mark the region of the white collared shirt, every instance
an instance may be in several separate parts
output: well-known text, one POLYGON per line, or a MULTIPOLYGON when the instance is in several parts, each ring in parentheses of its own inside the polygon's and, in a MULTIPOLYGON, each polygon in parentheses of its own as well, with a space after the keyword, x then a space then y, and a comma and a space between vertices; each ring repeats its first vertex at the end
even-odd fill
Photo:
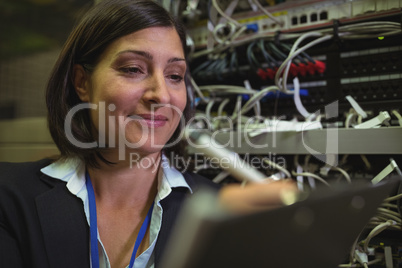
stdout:
MULTIPOLYGON (((169 165, 168 159, 162 154, 161 168, 162 172, 159 172, 160 175, 158 179, 158 191, 154 201, 155 201, 150 224, 150 245, 141 255, 137 257, 134 264, 134 268, 154 268, 154 250, 158 235, 161 227, 163 211, 160 201, 167 197, 175 187, 185 187, 192 191, 181 173, 169 165)), ((68 190, 82 200, 84 210, 88 224, 90 224, 89 215, 89 209, 88 194, 85 182, 85 166, 84 162, 77 158, 74 158, 66 160, 59 160, 41 169, 43 173, 49 176, 66 182, 68 190)), ((110 268, 110 263, 104 247, 98 233, 99 255, 100 268, 110 268)))

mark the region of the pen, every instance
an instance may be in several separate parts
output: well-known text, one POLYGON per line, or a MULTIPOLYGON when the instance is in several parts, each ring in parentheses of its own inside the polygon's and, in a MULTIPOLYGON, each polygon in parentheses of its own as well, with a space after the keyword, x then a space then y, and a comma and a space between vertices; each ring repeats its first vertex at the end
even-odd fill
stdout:
POLYGON ((245 161, 240 158, 238 154, 234 152, 220 146, 215 146, 211 141, 212 137, 204 132, 193 130, 186 129, 184 137, 186 137, 193 143, 193 147, 198 151, 202 152, 206 155, 212 158, 217 158, 219 161, 219 166, 223 169, 229 172, 232 176, 241 181, 245 181, 249 182, 258 183, 267 182, 267 176, 262 173, 250 165, 245 161))

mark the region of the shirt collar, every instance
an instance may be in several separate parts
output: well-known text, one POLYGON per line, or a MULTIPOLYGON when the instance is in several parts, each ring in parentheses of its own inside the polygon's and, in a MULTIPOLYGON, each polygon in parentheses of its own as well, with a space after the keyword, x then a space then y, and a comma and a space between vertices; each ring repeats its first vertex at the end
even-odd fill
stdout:
POLYGON ((67 187, 69 191, 75 195, 85 186, 85 167, 84 162, 77 158, 69 158, 67 159, 61 159, 41 169, 41 172, 51 177, 67 182, 67 187))
POLYGON ((180 187, 184 187, 188 189, 191 194, 193 193, 192 189, 188 184, 181 172, 171 166, 167 158, 163 153, 161 161, 161 167, 160 171, 158 178, 158 195, 160 200, 162 200, 168 196, 171 192, 173 188, 180 187))
MULTIPOLYGON (((41 172, 51 177, 67 182, 67 188, 72 194, 77 195, 85 185, 85 165, 83 161, 77 158, 70 158, 65 160, 61 159, 41 169, 41 172)), ((170 194, 171 188, 184 187, 188 189, 192 194, 193 192, 182 174, 173 167, 171 167, 166 156, 162 154, 161 171, 159 175, 158 190, 158 194, 161 200, 170 194)))
POLYGON ((189 186, 182 173, 170 165, 168 158, 163 154, 162 157, 161 165, 164 176, 169 184, 172 188, 179 187, 183 187, 188 188, 188 189, 192 194, 193 192, 190 186, 189 186))

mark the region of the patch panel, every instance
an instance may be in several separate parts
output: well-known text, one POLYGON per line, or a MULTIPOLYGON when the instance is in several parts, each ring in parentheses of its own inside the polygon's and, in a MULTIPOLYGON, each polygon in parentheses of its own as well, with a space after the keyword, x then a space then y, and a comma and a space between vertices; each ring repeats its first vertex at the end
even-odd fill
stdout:
MULTIPOLYGON (((327 88, 324 86, 319 86, 315 87, 302 87, 308 91, 308 96, 301 96, 301 101, 306 108, 307 108, 309 112, 314 113, 319 110, 328 103, 328 99, 327 88)), ((276 102, 273 98, 267 102, 262 107, 262 113, 271 115, 275 114, 278 116, 284 116, 288 119, 292 119, 295 115, 299 114, 294 110, 294 101, 292 97, 289 98, 281 99, 276 102)))
MULTIPOLYGON (((397 13, 402 6, 402 0, 342 0, 330 1, 309 0, 305 1, 290 1, 270 7, 266 8, 270 13, 283 23, 282 27, 270 19, 260 11, 254 12, 255 11, 239 12, 231 16, 243 25, 253 24, 257 26, 259 33, 273 33, 278 30, 283 31, 291 31, 306 30, 306 28, 323 27, 327 26, 334 20, 341 20, 362 19, 366 16, 372 17, 381 16, 393 12, 397 13)), ((187 30, 193 39, 196 47, 204 47, 207 43, 209 32, 205 20, 196 27, 191 27, 187 30)), ((248 4, 246 1, 238 1, 241 6, 241 10, 246 9, 248 4)), ((220 1, 222 7, 228 6, 231 1, 220 1)))
POLYGON ((389 80, 372 82, 358 83, 345 84, 341 86, 342 95, 350 95, 357 101, 372 101, 387 100, 402 99, 402 79, 395 79, 393 80, 389 80))
MULTIPOLYGON (((350 95, 370 114, 377 114, 385 109, 389 111, 393 109, 400 109, 402 102, 402 44, 402 35, 396 35, 383 38, 373 38, 361 40, 345 39, 340 40, 335 38, 305 51, 315 60, 320 60, 326 64, 326 69, 323 73, 311 75, 298 75, 300 82, 300 88, 308 90, 308 96, 301 96, 301 101, 308 112, 313 113, 321 109, 326 105, 335 101, 339 101, 339 123, 345 120, 342 115, 350 110, 350 104, 346 101, 345 96, 350 95), (321 81, 323 84, 313 84, 321 81)), ((356 15, 363 19, 349 19, 344 22, 340 21, 341 25, 351 25, 356 22, 369 22, 378 20, 400 22, 401 16, 400 11, 389 10, 385 13, 380 13, 389 8, 393 9, 401 4, 393 0, 387 4, 374 5, 377 11, 373 12, 373 5, 353 6, 350 2, 356 3, 361 1, 332 1, 325 5, 313 1, 308 1, 309 5, 305 5, 304 13, 299 13, 298 16, 305 14, 311 16, 311 5, 320 5, 312 12, 317 14, 317 20, 321 11, 326 11, 329 19, 334 16, 334 3, 343 7, 337 10, 337 16, 350 16, 361 11, 365 14, 356 15)), ((225 69, 193 74, 195 81, 201 85, 221 83, 233 85, 242 85, 245 78, 250 81, 252 88, 261 88, 273 84, 272 79, 263 79, 257 75, 255 67, 249 65, 247 58, 247 45, 235 47, 239 69, 234 68, 229 70, 228 64, 225 69)), ((266 98, 262 100, 261 113, 268 116, 277 115, 285 115, 288 119, 298 115, 293 99, 289 98, 266 98)), ((267 67, 260 51, 255 48, 254 55, 263 68, 267 67)), ((192 70, 208 58, 204 57, 192 63, 192 70)), ((267 18, 260 18, 258 23, 269 22, 267 18)), ((300 10, 304 7, 300 4, 295 4, 295 8, 300 10)), ((288 88, 292 88, 290 75, 288 88)), ((290 14, 290 7, 287 11, 286 16, 290 14)), ((285 13, 276 13, 282 17, 285 13)), ((226 108, 233 109, 229 104, 226 108)), ((392 125, 399 125, 395 121, 392 125)), ((274 53, 268 49, 268 53, 274 53)), ((278 58, 279 64, 282 59, 278 58)))
MULTIPOLYGON (((355 51, 341 54, 341 63, 340 69, 344 77, 356 76, 363 75, 377 75, 393 73, 402 73, 402 50, 400 46, 396 47, 355 51)), ((382 79, 390 79, 386 77, 382 79)))

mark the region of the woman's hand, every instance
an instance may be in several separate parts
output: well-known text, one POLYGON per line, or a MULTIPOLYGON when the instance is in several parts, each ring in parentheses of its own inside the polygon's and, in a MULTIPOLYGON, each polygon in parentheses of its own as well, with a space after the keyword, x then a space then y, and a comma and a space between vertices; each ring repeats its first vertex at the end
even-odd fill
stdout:
POLYGON ((230 184, 222 188, 219 193, 219 201, 223 208, 231 212, 239 214, 245 214, 265 210, 276 208, 290 203, 294 202, 297 197, 297 193, 298 191, 295 183, 291 180, 283 180, 279 181, 275 181, 267 183, 250 183, 244 186, 244 187, 239 184, 230 184))

